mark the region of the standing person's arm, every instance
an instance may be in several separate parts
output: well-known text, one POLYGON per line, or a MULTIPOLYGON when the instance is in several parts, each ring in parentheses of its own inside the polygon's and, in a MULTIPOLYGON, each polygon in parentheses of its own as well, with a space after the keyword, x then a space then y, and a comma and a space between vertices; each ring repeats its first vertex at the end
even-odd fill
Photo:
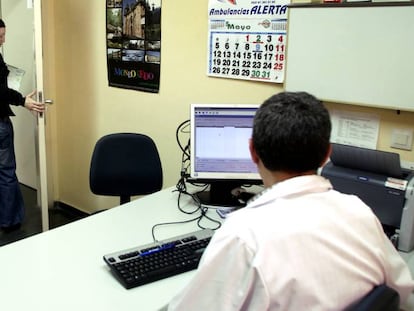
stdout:
POLYGON ((4 86, 2 88, 0 85, 0 101, 4 104, 9 104, 17 106, 22 106, 31 111, 40 112, 44 112, 45 108, 44 104, 37 101, 32 98, 36 93, 36 91, 32 91, 31 93, 24 97, 19 92, 4 86))
POLYGON ((19 92, 15 90, 8 87, 7 76, 8 78, 9 71, 6 64, 3 59, 2 55, 0 53, 0 101, 2 105, 8 105, 23 106, 29 110, 32 111, 40 112, 44 111, 44 104, 34 100, 33 97, 36 93, 36 91, 32 91, 31 93, 26 96, 24 96, 19 92))
POLYGON ((31 111, 39 112, 43 112, 45 109, 45 108, 44 104, 36 101, 32 98, 36 93, 36 91, 33 91, 25 97, 24 106, 27 109, 31 111))

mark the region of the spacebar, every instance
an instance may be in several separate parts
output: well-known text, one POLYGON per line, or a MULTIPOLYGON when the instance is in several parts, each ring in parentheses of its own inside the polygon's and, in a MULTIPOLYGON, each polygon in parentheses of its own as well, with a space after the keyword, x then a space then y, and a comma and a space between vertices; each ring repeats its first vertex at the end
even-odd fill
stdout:
POLYGON ((181 272, 182 270, 174 265, 170 266, 168 266, 163 268, 147 272, 146 274, 148 278, 157 278, 157 279, 170 276, 181 272))
POLYGON ((163 268, 147 272, 146 276, 150 279, 157 280, 178 274, 183 273, 196 268, 198 263, 198 262, 194 260, 195 261, 188 261, 185 263, 183 263, 176 265, 167 266, 163 268))

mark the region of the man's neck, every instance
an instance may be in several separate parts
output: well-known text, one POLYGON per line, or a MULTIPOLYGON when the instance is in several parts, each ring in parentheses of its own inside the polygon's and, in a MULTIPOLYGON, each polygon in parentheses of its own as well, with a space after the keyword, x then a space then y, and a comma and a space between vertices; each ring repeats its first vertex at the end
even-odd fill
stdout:
POLYGON ((271 171, 267 170, 263 173, 262 177, 264 185, 266 188, 270 187, 275 184, 283 181, 289 179, 300 176, 311 175, 317 174, 315 173, 317 172, 313 170, 302 172, 296 172, 276 171, 271 171))

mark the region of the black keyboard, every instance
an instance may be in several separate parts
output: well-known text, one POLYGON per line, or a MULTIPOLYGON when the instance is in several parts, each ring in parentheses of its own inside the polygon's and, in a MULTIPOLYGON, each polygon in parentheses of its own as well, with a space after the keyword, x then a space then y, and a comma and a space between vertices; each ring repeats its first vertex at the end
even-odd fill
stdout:
POLYGON ((197 268, 202 254, 209 242, 214 232, 210 228, 201 230, 164 240, 157 243, 152 243, 113 253, 104 256, 104 260, 109 266, 112 272, 122 285, 128 289, 192 270, 197 268))

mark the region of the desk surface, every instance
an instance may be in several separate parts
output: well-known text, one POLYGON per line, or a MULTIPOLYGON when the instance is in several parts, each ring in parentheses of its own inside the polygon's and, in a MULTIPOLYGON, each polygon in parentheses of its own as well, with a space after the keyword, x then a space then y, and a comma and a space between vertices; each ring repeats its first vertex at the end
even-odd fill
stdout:
MULTIPOLYGON (((102 258, 104 254, 152 242, 151 227, 157 223, 192 219, 196 215, 187 215, 180 212, 177 207, 177 192, 173 193, 171 188, 52 230, 5 246, 0 248, 0 289, 1 309, 6 310, 112 310, 156 310, 164 305, 188 282, 194 271, 189 272, 133 289, 127 290, 112 276, 102 258)), ((200 229, 195 222, 158 227, 155 232, 156 238, 160 240, 200 229)), ((215 211, 211 211, 209 216, 219 219, 215 211)), ((205 226, 215 226, 210 222, 205 222, 205 226)), ((187 207, 194 209, 188 202, 187 207)))
MULTIPOLYGON (((156 223, 187 220, 195 217, 195 215, 185 215, 177 209, 177 193, 170 188, 157 193, 52 230, 5 246, 0 247, 0 290, 1 308, 5 310, 112 310, 156 310, 166 304, 190 279, 194 271, 189 272, 143 286, 127 290, 112 276, 102 258, 104 254, 152 242, 151 228, 156 223)), ((163 226, 155 230, 156 238, 160 240, 198 230, 196 222, 191 223, 163 226)), ((412 272, 414 271, 414 252, 401 254, 408 263, 412 272)), ((190 210, 194 208, 188 199, 183 199, 188 205, 181 205, 190 210)), ((216 220, 220 219, 213 209, 208 215, 216 220)), ((213 227, 214 223, 207 221, 203 225, 213 227)))

